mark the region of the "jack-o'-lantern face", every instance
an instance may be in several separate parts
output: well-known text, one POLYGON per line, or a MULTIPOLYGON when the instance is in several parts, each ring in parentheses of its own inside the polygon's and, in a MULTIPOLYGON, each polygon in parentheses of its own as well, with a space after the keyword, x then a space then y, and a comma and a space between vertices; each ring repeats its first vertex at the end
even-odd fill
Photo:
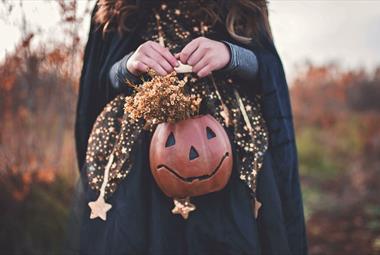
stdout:
POLYGON ((164 123, 158 125, 152 138, 150 149, 150 165, 153 176, 161 189, 168 197, 180 198, 196 196, 220 190, 225 186, 231 174, 233 160, 232 157, 231 145, 224 129, 211 115, 205 115, 203 116, 187 119, 174 124, 164 123))

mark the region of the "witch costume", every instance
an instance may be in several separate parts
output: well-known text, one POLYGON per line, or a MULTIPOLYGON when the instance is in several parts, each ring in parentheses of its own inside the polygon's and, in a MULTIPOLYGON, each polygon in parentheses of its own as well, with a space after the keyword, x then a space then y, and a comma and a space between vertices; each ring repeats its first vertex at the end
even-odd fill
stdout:
MULTIPOLYGON (((257 41, 244 46, 231 38, 222 23, 210 24, 201 10, 206 1, 139 1, 140 9, 135 28, 124 36, 114 31, 103 34, 96 23, 92 23, 85 53, 79 95, 76 123, 77 153, 84 191, 84 202, 90 206, 84 209, 80 226, 79 254, 307 254, 307 249, 304 219, 293 126, 287 85, 281 61, 272 42, 264 32, 260 33, 257 41), (149 40, 161 42, 173 53, 180 52, 185 45, 200 36, 224 42, 231 51, 231 62, 224 68, 205 78, 198 78, 194 73, 188 76, 188 93, 200 96, 205 103, 200 114, 210 114, 223 126, 231 142, 233 158, 232 172, 227 184, 222 190, 191 198, 191 205, 185 217, 173 209, 173 199, 165 195, 155 181, 150 170, 149 146, 152 138, 152 131, 144 129, 144 121, 133 121, 124 109, 125 99, 133 93, 133 88, 126 86, 126 80, 137 85, 142 81, 126 70, 126 62, 140 44, 149 40)), ((219 6, 226 11, 229 1, 222 1, 219 6)))

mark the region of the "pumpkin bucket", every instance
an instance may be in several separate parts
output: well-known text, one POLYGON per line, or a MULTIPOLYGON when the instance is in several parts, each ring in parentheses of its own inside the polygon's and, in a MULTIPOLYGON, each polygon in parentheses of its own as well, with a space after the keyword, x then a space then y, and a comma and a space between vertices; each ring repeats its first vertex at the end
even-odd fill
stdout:
POLYGON ((208 113, 207 115, 197 116, 174 123, 162 123, 157 126, 152 138, 150 146, 150 167, 154 178, 161 189, 167 196, 178 199, 202 195, 212 192, 218 191, 225 187, 231 174, 233 162, 230 142, 225 130, 219 122, 208 113))

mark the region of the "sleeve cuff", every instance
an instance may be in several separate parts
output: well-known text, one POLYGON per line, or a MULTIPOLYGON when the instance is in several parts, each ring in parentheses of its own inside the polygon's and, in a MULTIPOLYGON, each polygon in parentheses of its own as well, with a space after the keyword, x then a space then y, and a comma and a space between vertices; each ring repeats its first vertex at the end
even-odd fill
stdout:
POLYGON ((258 72, 258 63, 257 58, 253 51, 239 46, 226 41, 221 41, 229 48, 230 52, 230 60, 228 64, 223 68, 219 70, 221 73, 234 75, 240 78, 249 80, 250 79, 255 79, 258 72))
POLYGON ((121 60, 115 63, 112 67, 109 73, 109 77, 113 87, 117 90, 123 90, 124 87, 126 87, 126 82, 129 81, 134 84, 137 84, 141 82, 141 81, 138 76, 135 75, 130 72, 127 68, 127 62, 134 52, 135 51, 132 51, 121 59, 121 60))

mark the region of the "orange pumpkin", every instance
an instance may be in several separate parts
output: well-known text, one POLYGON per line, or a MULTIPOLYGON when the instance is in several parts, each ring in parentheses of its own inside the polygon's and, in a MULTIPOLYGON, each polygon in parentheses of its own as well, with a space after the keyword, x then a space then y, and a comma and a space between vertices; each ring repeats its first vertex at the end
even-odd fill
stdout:
POLYGON ((197 196, 220 190, 225 187, 231 174, 233 162, 230 142, 226 132, 219 122, 215 118, 209 115, 198 116, 177 122, 178 123, 162 123, 157 126, 152 138, 150 146, 150 165, 152 173, 158 185, 167 196, 174 198, 181 198, 197 196))

